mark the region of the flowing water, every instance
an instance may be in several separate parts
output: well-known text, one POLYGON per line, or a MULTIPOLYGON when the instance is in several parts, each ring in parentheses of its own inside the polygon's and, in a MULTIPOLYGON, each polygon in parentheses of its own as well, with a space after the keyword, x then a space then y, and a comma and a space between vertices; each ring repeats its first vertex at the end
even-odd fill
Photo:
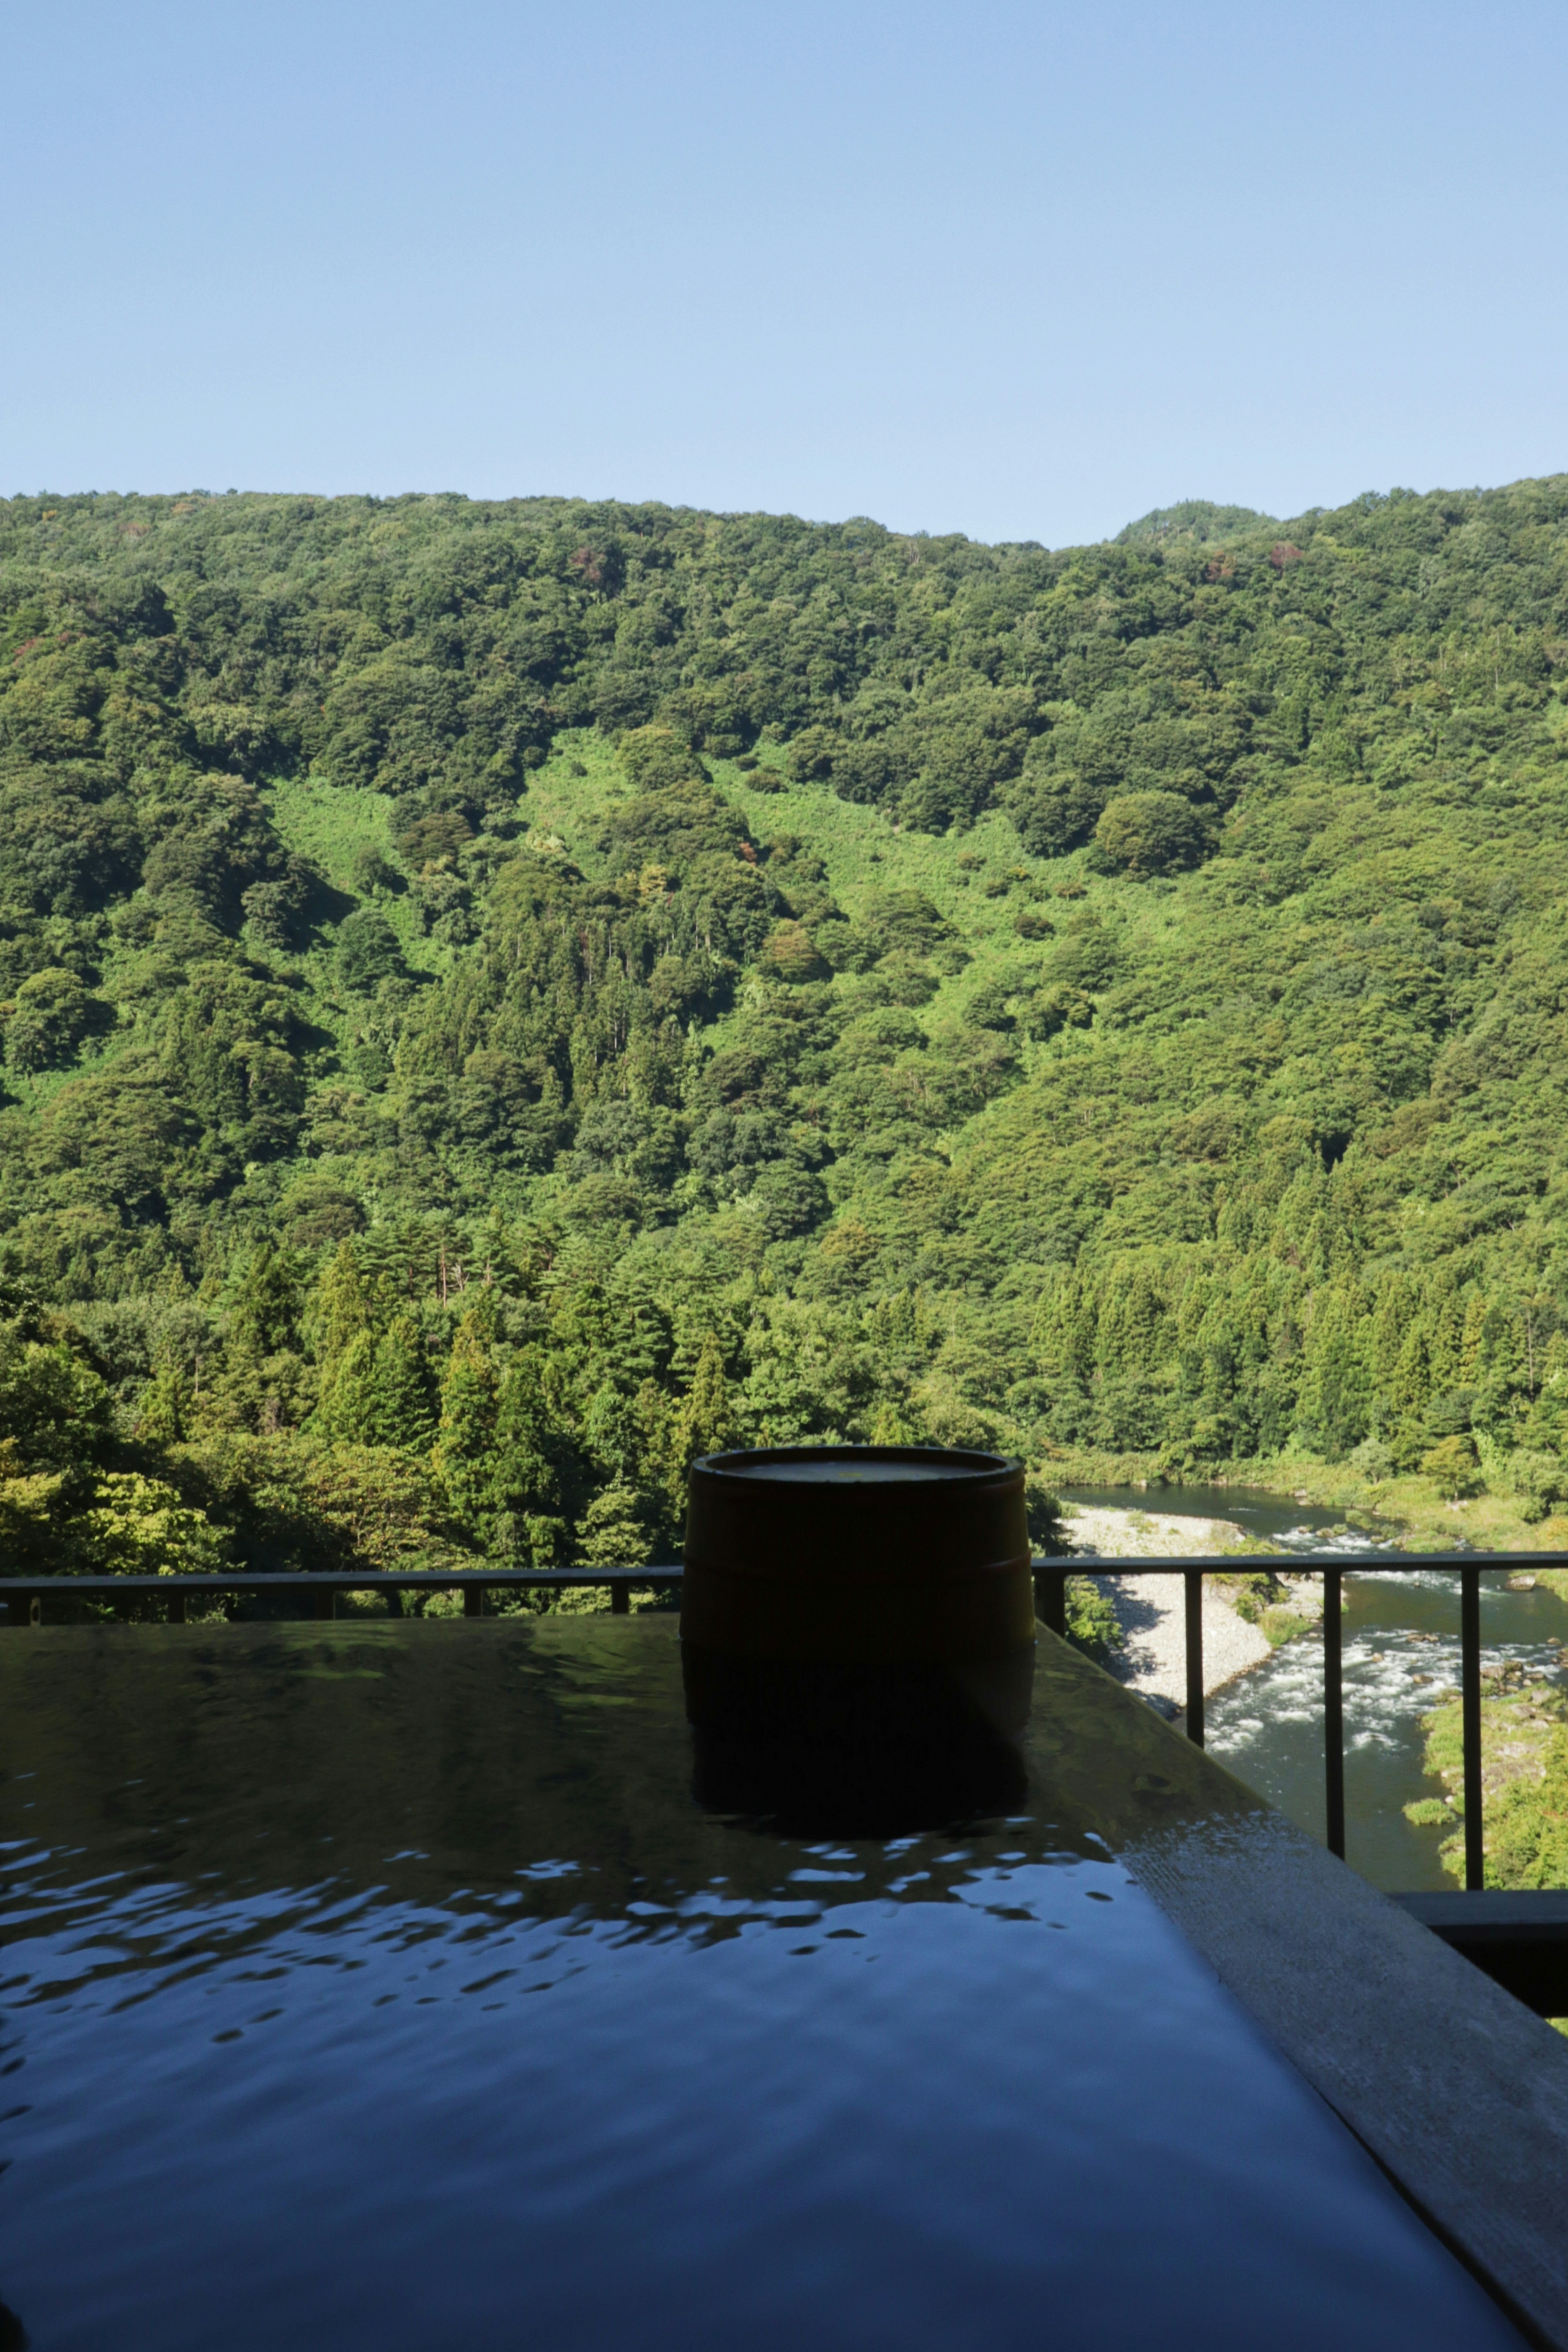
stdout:
POLYGON ((1270 1490, 1241 1486, 1194 1486, 1065 1487, 1060 1490, 1063 1502, 1133 1512, 1226 1520, 1240 1528, 1246 1535, 1283 1543, 1294 1549, 1361 1550, 1392 1538, 1368 1528, 1351 1527, 1342 1514, 1322 1507, 1301 1504, 1270 1490))
MULTIPOLYGON (((1440 1571, 1393 1572, 1377 1556, 1396 1557, 1390 1537, 1372 1524, 1348 1527, 1343 1516, 1258 1489, 1207 1486, 1063 1490, 1066 1500, 1128 1510, 1228 1520, 1295 1553, 1328 1550, 1368 1564, 1347 1574, 1343 1587, 1347 1860, 1385 1890, 1421 1891, 1453 1886, 1438 1854, 1451 1827, 1414 1825, 1403 1816, 1406 1802, 1444 1794, 1441 1783, 1425 1775, 1423 1719, 1439 1693, 1458 1689, 1460 1670, 1458 1577, 1440 1571)), ((1322 1645, 1314 1630, 1209 1698, 1206 1710, 1207 1746, 1238 1774, 1315 1836, 1324 1832, 1322 1645)), ((1481 1632, 1485 1664, 1518 1663, 1525 1674, 1563 1683, 1568 1603, 1551 1591, 1509 1592, 1502 1572, 1482 1574, 1481 1632)))

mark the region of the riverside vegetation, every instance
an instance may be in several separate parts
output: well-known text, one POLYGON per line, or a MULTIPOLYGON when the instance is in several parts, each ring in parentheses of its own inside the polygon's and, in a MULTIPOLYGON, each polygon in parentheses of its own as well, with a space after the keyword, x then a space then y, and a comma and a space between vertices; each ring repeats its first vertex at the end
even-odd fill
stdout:
POLYGON ((16 499, 0 507, 0 1541, 12 1571, 658 1561, 678 1546, 683 1475, 693 1454, 729 1443, 909 1439, 1000 1446, 1030 1462, 1042 1537, 1051 1480, 1113 1459, 1121 1475, 1323 1480, 1346 1500, 1489 1512, 1503 1536, 1568 1534, 1568 1238, 1563 1150, 1568 1036, 1568 477, 1485 493, 1372 497, 1291 521, 1192 505, 1066 552, 639 505, 250 497, 16 499))
MULTIPOLYGON (((1513 1662, 1483 1675, 1482 1738, 1483 1822, 1487 1885, 1540 1890, 1568 1885, 1568 1702, 1560 1687, 1540 1675, 1526 1679, 1513 1662)), ((1464 1874, 1463 1738, 1458 1695, 1448 1694, 1426 1719, 1426 1770, 1447 1786, 1445 1798, 1428 1797, 1405 1806, 1406 1816, 1419 1824, 1455 1825, 1440 1849, 1446 1868, 1462 1882, 1464 1874)))

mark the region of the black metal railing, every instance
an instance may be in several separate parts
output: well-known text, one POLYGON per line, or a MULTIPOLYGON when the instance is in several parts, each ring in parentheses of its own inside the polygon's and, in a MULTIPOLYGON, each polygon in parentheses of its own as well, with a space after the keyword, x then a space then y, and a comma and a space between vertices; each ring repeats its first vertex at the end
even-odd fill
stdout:
POLYGON ((347 1592, 461 1592, 465 1617, 482 1616, 486 1593, 497 1590, 610 1590, 612 1613, 629 1613, 632 1592, 681 1581, 685 1570, 679 1567, 614 1567, 551 1570, 481 1570, 153 1575, 67 1575, 49 1579, 0 1577, 0 1601, 8 1601, 11 1623, 40 1623, 43 1600, 116 1601, 140 1597, 165 1601, 170 1622, 185 1622, 186 1596, 220 1598, 230 1595, 296 1595, 310 1601, 314 1617, 332 1618, 336 1595, 347 1592))
MULTIPOLYGON (((39 1623, 44 1597, 123 1601, 138 1595, 163 1600, 171 1622, 184 1622, 187 1596, 293 1594, 311 1601, 315 1616, 332 1616, 338 1592, 462 1592, 465 1616, 480 1616, 487 1591, 609 1589, 612 1613, 628 1613, 632 1592, 681 1582, 685 1570, 673 1564, 548 1570, 493 1570, 66 1577, 56 1579, 0 1578, 0 1601, 8 1601, 11 1623, 39 1623)), ((1345 1813, 1342 1616, 1343 1578, 1358 1568, 1385 1575, 1436 1570, 1460 1575, 1462 1779, 1467 1890, 1484 1886, 1481 1756, 1479 1582, 1483 1571, 1531 1572, 1568 1565, 1568 1556, 1543 1553, 1374 1554, 1348 1562, 1344 1555, 1292 1554, 1291 1573, 1322 1577, 1326 1843, 1338 1857, 1345 1853, 1345 1813)), ((1039 1616, 1051 1630, 1065 1634, 1065 1580, 1073 1576, 1181 1574, 1185 1581, 1186 1735, 1201 1748, 1206 1738, 1201 1591, 1205 1575, 1236 1575, 1237 1560, 1207 1557, 1106 1559, 1081 1556, 1036 1559, 1033 1564, 1039 1616)))
MULTIPOLYGON (((1480 1576, 1485 1571, 1530 1572, 1568 1565, 1568 1557, 1543 1553, 1379 1553, 1346 1561, 1345 1555, 1291 1554, 1291 1573, 1322 1577, 1323 1589, 1324 1742, 1326 1843, 1342 1859, 1345 1853, 1345 1811, 1343 1662, 1343 1579, 1348 1571, 1401 1574, 1435 1570, 1459 1575, 1460 1588, 1462 1791, 1467 1890, 1477 1891, 1484 1886, 1481 1714, 1480 1576)), ((1057 1633, 1065 1633, 1065 1586, 1068 1576, 1180 1573, 1185 1579, 1186 1736, 1201 1747, 1205 1737, 1201 1586, 1205 1574, 1236 1575, 1238 1562, 1207 1558, 1087 1559, 1081 1557, 1035 1561, 1037 1604, 1041 1621, 1057 1633)))

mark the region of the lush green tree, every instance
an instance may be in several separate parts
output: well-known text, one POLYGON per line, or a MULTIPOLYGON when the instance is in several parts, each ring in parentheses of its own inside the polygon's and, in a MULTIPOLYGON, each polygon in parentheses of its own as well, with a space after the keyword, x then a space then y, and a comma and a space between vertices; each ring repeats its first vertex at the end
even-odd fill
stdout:
POLYGON ((349 914, 339 928, 337 941, 337 968, 342 986, 359 994, 372 991, 381 981, 395 976, 402 970, 402 959, 397 937, 384 915, 374 906, 364 906, 349 914))
POLYGON ((213 1573, 224 1566, 223 1538, 202 1511, 187 1506, 175 1487, 134 1471, 101 1473, 94 1483, 91 1501, 74 1529, 81 1559, 96 1573, 143 1575, 213 1573))
POLYGON ((26 1320, 0 1323, 0 1448, 16 1471, 74 1470, 103 1457, 112 1434, 111 1397, 99 1373, 63 1339, 27 1336, 26 1320))
POLYGON ((1454 1434, 1442 1439, 1422 1457, 1420 1466, 1424 1474, 1433 1479, 1441 1494, 1452 1497, 1465 1497, 1480 1492, 1483 1486, 1473 1442, 1466 1435, 1454 1434))
MULTIPOLYGON (((356 892, 365 898, 397 894, 404 886, 403 877, 388 860, 382 850, 371 843, 362 843, 354 853, 351 868, 352 884, 356 892)), ((410 844, 416 851, 419 844, 410 844)))
POLYGON ((491 1349, 486 1315, 470 1311, 458 1326, 441 1388, 438 1432, 432 1461, 454 1518, 487 1548, 497 1486, 497 1415, 500 1379, 491 1349))
POLYGON ((678 788, 693 778, 702 778, 706 772, 688 741, 668 726, 647 725, 629 730, 620 737, 616 751, 619 762, 639 793, 652 793, 669 787, 678 788))
POLYGON ((1158 789, 1117 794, 1106 803, 1094 827, 1094 838, 1101 854, 1113 866, 1136 877, 1165 874, 1198 862, 1206 845, 1206 829, 1198 812, 1187 800, 1174 793, 1158 789))
POLYGON ((436 1433, 436 1412, 429 1369, 418 1323, 413 1316, 398 1315, 375 1344, 364 1378, 364 1425, 373 1443, 423 1456, 428 1453, 436 1433))
POLYGON ((650 1561, 653 1556, 643 1496, 635 1486, 614 1481, 597 1492, 574 1530, 576 1558, 585 1566, 640 1565, 650 1561))
POLYGON ((683 1491, 685 1473, 694 1459, 732 1448, 739 1439, 739 1425, 727 1381, 722 1346, 716 1335, 710 1333, 704 1340, 686 1396, 682 1402, 674 1423, 674 1443, 683 1491))
POLYGON ((102 1013, 73 971, 47 967, 26 979, 8 1005, 0 1005, 0 1030, 7 1066, 19 1073, 29 1074, 68 1063, 94 1026, 96 1014, 102 1013))
POLYGON ((300 1448, 296 1456, 301 1497, 327 1532, 329 1545, 321 1564, 341 1570, 361 1565, 372 1571, 465 1567, 473 1561, 453 1544, 440 1498, 427 1465, 402 1448, 335 1444, 300 1448))

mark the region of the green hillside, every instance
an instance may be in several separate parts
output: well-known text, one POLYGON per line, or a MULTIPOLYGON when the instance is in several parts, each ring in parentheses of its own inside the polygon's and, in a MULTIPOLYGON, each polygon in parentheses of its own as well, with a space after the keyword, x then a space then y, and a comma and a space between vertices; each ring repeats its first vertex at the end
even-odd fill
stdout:
POLYGON ((1317 1461, 1370 1485, 1418 1472, 1433 1495, 1491 1487, 1538 1523, 1568 1490, 1568 1228, 1563 1218, 1568 962, 1568 477, 1490 492, 1371 498, 1287 522, 1196 501, 1155 513, 1107 545, 1054 552, 760 517, 545 500, 65 498, 0 502, 0 1539, 25 1566, 659 1559, 675 1543, 685 1465, 714 1444, 839 1437, 997 1444, 1051 1475, 1096 1455, 1176 1473, 1317 1461))

